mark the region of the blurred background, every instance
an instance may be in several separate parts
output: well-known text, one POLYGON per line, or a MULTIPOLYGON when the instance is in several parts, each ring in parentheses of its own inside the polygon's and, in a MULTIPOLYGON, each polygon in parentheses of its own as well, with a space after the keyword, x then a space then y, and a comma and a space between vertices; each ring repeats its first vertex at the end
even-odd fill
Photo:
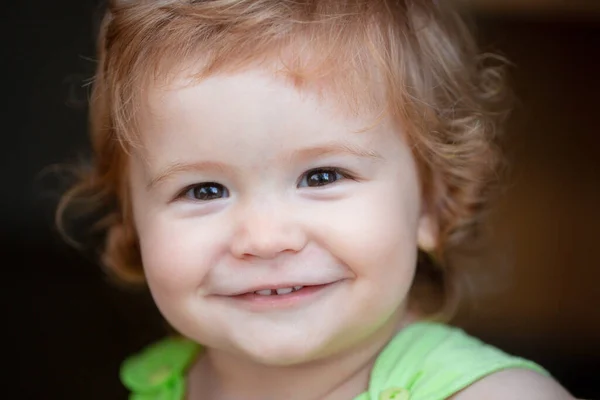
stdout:
MULTIPOLYGON (((483 49, 501 52, 513 62, 512 81, 519 100, 509 122, 505 148, 513 164, 510 184, 490 222, 494 235, 469 284, 477 300, 461 311, 454 322, 495 345, 541 363, 578 398, 600 399, 600 280, 600 209, 600 0, 457 0, 474 19, 483 49), (493 272, 478 275, 477 269, 493 272)), ((125 399, 116 376, 121 359, 164 334, 163 325, 146 292, 127 292, 110 284, 91 258, 82 255, 63 244, 53 227, 53 211, 58 197, 56 181, 43 174, 45 167, 87 155, 87 90, 84 85, 94 72, 94 40, 99 3, 94 0, 63 0, 59 2, 23 0, 6 3, 1 12, 2 129, 0 166, 3 176, 0 204, 2 271, 1 293, 4 299, 6 361, 11 372, 2 390, 19 399, 125 399)))

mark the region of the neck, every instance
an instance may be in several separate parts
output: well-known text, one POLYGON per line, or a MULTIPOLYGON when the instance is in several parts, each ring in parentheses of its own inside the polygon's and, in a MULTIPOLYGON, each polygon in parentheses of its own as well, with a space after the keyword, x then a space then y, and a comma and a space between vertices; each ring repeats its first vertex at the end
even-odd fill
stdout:
POLYGON ((372 368, 377 356, 398 330, 408 322, 408 318, 395 317, 352 349, 328 358, 303 364, 283 367, 262 365, 216 350, 207 349, 203 356, 189 372, 189 386, 190 399, 232 400, 236 399, 261 400, 282 399, 299 400, 316 399, 331 400, 352 399, 367 390, 372 368))

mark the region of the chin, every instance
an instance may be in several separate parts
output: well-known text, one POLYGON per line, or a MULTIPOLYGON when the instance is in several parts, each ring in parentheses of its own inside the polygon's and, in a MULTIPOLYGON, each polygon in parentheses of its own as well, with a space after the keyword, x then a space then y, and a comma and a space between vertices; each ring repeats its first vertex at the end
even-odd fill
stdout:
POLYGON ((300 364, 315 360, 323 356, 324 350, 328 348, 325 340, 311 340, 305 335, 301 339, 297 333, 296 335, 286 337, 282 335, 267 335, 259 340, 244 343, 239 346, 239 350, 247 357, 262 365, 275 366, 288 366, 300 364))

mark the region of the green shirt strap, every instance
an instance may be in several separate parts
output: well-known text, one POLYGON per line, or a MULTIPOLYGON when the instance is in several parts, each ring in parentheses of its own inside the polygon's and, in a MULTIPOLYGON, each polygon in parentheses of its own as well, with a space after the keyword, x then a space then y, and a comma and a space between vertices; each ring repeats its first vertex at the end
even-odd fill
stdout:
POLYGON ((379 356, 374 366, 368 391, 355 399, 364 400, 396 399, 382 395, 387 390, 405 391, 404 398, 412 400, 441 400, 449 397, 488 375, 505 369, 518 368, 527 368, 548 376, 546 371, 533 362, 520 358, 511 356, 494 347, 485 344, 459 329, 436 323, 420 322, 407 327, 393 339, 379 356))
POLYGON ((196 357, 201 347, 191 341, 181 338, 168 338, 150 346, 137 355, 129 358, 123 363, 120 373, 121 381, 132 393, 128 399, 132 400, 182 400, 185 395, 185 372, 196 357))

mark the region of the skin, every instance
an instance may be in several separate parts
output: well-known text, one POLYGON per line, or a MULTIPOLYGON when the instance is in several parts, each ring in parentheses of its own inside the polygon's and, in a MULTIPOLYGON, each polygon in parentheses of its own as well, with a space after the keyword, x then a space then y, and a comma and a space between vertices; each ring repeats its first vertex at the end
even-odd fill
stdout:
POLYGON ((167 87, 153 88, 141 119, 143 148, 133 154, 129 170, 133 209, 147 281, 159 310, 180 333, 204 345, 207 350, 190 371, 190 397, 218 399, 349 399, 366 390, 372 363, 381 349, 411 318, 405 305, 415 271, 417 250, 435 247, 435 226, 425 211, 415 161, 402 134, 388 119, 368 130, 374 115, 352 116, 327 101, 299 91, 264 70, 252 69, 232 74, 215 76, 191 85, 183 76, 167 87), (292 286, 326 285, 321 289, 290 304, 267 306, 256 296, 242 299, 236 295, 266 288, 283 288, 292 286))

